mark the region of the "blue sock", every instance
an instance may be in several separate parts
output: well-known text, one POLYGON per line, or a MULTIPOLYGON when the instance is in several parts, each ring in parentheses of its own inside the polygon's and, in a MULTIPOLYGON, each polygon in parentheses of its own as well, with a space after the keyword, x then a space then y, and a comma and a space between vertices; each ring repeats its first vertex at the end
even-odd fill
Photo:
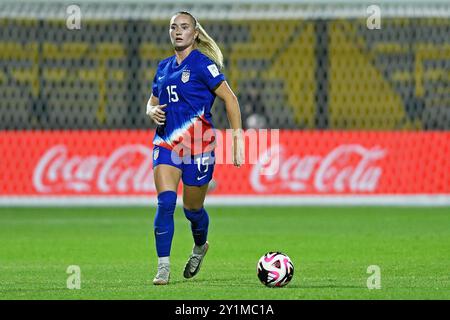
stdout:
POLYGON ((206 243, 209 223, 209 217, 205 209, 203 207, 197 211, 191 211, 185 208, 184 207, 184 212, 186 217, 191 223, 191 228, 195 244, 195 245, 200 246, 206 243))
POLYGON ((173 217, 176 205, 177 194, 173 191, 166 191, 158 194, 158 205, 154 222, 154 230, 156 246, 157 253, 158 257, 165 257, 170 256, 171 245, 173 237, 174 231, 174 219, 173 217))

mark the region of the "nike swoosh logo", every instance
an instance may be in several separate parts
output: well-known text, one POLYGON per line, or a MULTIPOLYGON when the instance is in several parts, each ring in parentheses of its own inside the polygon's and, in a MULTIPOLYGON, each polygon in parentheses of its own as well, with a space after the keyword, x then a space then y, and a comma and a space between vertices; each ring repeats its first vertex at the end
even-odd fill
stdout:
POLYGON ((164 78, 164 76, 160 76, 162 77, 158 77, 158 80, 160 80, 164 78))
POLYGON ((156 235, 160 235, 168 233, 168 231, 164 232, 162 232, 160 233, 156 232, 156 235))
POLYGON ((206 177, 208 175, 203 175, 205 176, 197 177, 197 180, 200 180, 206 177))

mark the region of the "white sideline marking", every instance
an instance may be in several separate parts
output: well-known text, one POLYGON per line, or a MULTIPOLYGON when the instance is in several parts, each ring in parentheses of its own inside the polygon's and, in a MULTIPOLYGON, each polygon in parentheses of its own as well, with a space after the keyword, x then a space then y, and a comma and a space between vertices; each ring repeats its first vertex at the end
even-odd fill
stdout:
MULTIPOLYGON (((263 205, 268 206, 420 206, 450 206, 450 194, 419 194, 417 195, 384 195, 362 196, 338 196, 334 195, 294 196, 267 195, 261 196, 216 196, 210 195, 206 197, 205 205, 230 206, 259 206, 263 205)), ((50 206, 54 207, 107 206, 156 206, 156 195, 147 196, 132 196, 128 197, 112 196, 83 196, 50 197, 40 196, 0 197, 0 207, 16 206, 17 207, 26 206, 41 207, 50 206)), ((182 204, 181 197, 178 197, 177 203, 182 204)))

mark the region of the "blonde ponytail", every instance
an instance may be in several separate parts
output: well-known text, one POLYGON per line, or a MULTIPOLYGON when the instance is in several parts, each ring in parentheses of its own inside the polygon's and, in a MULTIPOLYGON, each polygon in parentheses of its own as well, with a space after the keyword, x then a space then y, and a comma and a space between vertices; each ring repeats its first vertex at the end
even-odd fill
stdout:
POLYGON ((196 40, 197 45, 198 49, 216 63, 220 71, 223 67, 223 55, 220 49, 216 43, 208 34, 197 21, 196 27, 199 32, 199 34, 196 40))

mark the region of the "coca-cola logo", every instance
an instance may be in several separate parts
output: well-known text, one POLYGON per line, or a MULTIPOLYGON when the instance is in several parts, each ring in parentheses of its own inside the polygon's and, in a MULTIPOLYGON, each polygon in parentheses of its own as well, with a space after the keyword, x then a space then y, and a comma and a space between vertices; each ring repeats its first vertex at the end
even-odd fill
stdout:
POLYGON ((251 185, 256 192, 272 192, 277 191, 304 192, 372 192, 376 190, 382 173, 382 168, 377 162, 387 155, 387 151, 378 147, 367 148, 358 144, 339 145, 323 156, 315 155, 287 155, 286 149, 281 145, 273 146, 260 156, 260 161, 253 166, 250 178, 251 185), (275 159, 279 168, 274 175, 261 175, 265 167, 271 163, 270 159, 275 159))
POLYGON ((154 191, 152 164, 152 152, 149 147, 139 144, 126 145, 116 149, 109 156, 89 155, 82 156, 78 155, 70 155, 67 146, 63 145, 57 145, 47 150, 39 160, 33 172, 33 185, 37 192, 42 193, 65 192, 85 193, 89 192, 112 193, 141 193, 154 191))

